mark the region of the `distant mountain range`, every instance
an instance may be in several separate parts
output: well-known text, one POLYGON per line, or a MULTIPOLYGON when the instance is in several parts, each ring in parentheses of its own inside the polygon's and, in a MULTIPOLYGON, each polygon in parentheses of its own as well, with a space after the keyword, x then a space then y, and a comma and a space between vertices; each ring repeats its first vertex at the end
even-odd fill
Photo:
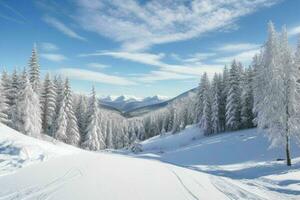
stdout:
POLYGON ((158 103, 145 106, 136 108, 131 110, 124 113, 123 114, 124 116, 129 117, 134 117, 149 113, 149 112, 157 110, 165 107, 177 100, 179 100, 189 96, 189 95, 194 94, 198 91, 198 88, 193 88, 171 99, 158 103))
POLYGON ((131 117, 140 116, 144 114, 146 114, 152 111, 163 108, 167 106, 176 100, 179 100, 197 92, 197 88, 193 88, 193 89, 187 91, 173 98, 169 99, 166 97, 156 95, 156 96, 149 97, 143 98, 139 98, 132 96, 128 96, 124 95, 116 97, 109 96, 100 98, 100 103, 101 107, 110 110, 117 112, 126 117, 131 117))
POLYGON ((114 96, 109 96, 100 98, 100 104, 105 107, 110 107, 118 110, 122 112, 123 113, 129 112, 129 111, 137 109, 142 107, 149 106, 161 103, 168 100, 168 98, 163 96, 156 95, 151 97, 142 98, 138 98, 133 96, 129 96, 123 95, 122 96, 112 97, 114 96))

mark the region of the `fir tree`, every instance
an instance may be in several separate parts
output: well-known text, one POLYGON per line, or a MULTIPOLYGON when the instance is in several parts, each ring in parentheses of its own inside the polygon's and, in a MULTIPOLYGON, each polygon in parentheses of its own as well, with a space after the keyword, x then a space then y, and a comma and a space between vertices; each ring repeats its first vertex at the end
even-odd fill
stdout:
POLYGON ((82 140, 84 140, 86 132, 87 116, 87 101, 85 96, 81 95, 79 98, 79 101, 77 105, 75 114, 77 119, 77 122, 79 130, 81 137, 82 140))
POLYGON ((200 127, 203 129, 204 133, 204 134, 208 135, 212 133, 212 127, 211 114, 212 116, 211 109, 211 101, 210 84, 206 73, 204 73, 201 79, 202 95, 202 103, 203 107, 202 114, 200 122, 200 127))
POLYGON ((50 75, 47 73, 44 81, 41 99, 42 111, 42 126, 45 133, 49 135, 52 135, 52 132, 51 132, 56 109, 56 92, 55 87, 51 79, 50 80, 50 75))
POLYGON ((34 44, 34 46, 32 50, 32 54, 30 59, 29 62, 29 76, 30 82, 32 85, 34 92, 36 92, 38 95, 40 91, 40 67, 38 59, 38 54, 36 44, 34 44))
POLYGON ((82 145, 83 148, 95 151, 100 149, 100 143, 98 138, 99 128, 99 113, 97 100, 95 90, 93 86, 91 96, 89 100, 89 109, 87 115, 87 126, 86 135, 84 141, 82 145))
POLYGON ((17 103, 16 102, 17 114, 16 127, 24 134, 37 137, 41 132, 41 110, 39 104, 39 98, 32 88, 28 78, 26 74, 23 74, 22 85, 22 87, 18 96, 17 103))
POLYGON ((253 94, 253 71, 251 67, 250 67, 246 70, 245 75, 245 77, 243 87, 242 98, 241 96, 242 101, 242 105, 241 116, 242 124, 243 128, 251 128, 254 126, 253 121, 254 117, 253 112, 253 101, 254 103, 253 94))
POLYGON ((3 124, 9 125, 9 121, 7 113, 8 108, 6 95, 5 92, 2 82, 0 80, 0 123, 5 123, 3 124))
POLYGON ((221 98, 222 92, 220 86, 221 88, 221 83, 220 76, 216 74, 215 74, 213 79, 212 88, 212 132, 216 133, 221 131, 221 98))
POLYGON ((241 89, 240 84, 241 70, 239 64, 234 60, 231 66, 229 77, 229 89, 227 97, 226 108, 226 124, 229 130, 236 130, 240 128, 241 126, 241 89))
POLYGON ((78 146, 81 140, 77 122, 74 110, 73 100, 72 96, 72 92, 70 87, 68 79, 66 79, 65 84, 64 97, 65 95, 65 103, 67 118, 67 128, 66 132, 67 138, 67 143, 73 145, 78 146))

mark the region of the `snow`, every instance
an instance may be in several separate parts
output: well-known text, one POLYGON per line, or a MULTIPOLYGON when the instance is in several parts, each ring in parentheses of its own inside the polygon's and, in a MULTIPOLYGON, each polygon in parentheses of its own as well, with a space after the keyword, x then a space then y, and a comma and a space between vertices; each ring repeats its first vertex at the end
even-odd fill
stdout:
POLYGON ((75 154, 73 153, 79 152, 77 148, 67 145, 52 139, 51 137, 44 136, 39 139, 29 137, 22 134, 0 123, 0 176, 13 172, 17 169, 28 165, 29 164, 45 161, 49 159, 64 155, 75 154), (42 141, 46 139, 48 141, 42 141))
POLYGON ((164 200, 169 199, 176 200, 189 199, 193 200, 206 199, 300 199, 300 148, 292 145, 293 165, 290 169, 281 161, 275 161, 283 156, 283 149, 268 149, 268 140, 254 129, 227 133, 204 138, 197 126, 191 126, 183 132, 173 135, 169 133, 162 137, 158 136, 141 143, 144 152, 137 154, 130 153, 123 151, 118 154, 105 151, 101 152, 90 152, 82 150, 50 140, 44 141, 28 137, 1 125, 0 132, 1 156, 7 155, 0 160, 1 169, 10 169, 15 173, 7 173, 0 176, 0 199, 96 199, 115 200, 119 199, 144 200, 164 200), (2 164, 9 160, 9 156, 21 159, 29 164, 20 163, 20 168, 15 168, 2 164), (21 150, 27 149, 34 154, 44 156, 48 159, 33 159, 39 156, 24 156, 20 153, 14 153, 13 148, 21 150), (9 143, 9 148, 2 144, 9 143), (36 162, 30 162, 31 158, 36 162))

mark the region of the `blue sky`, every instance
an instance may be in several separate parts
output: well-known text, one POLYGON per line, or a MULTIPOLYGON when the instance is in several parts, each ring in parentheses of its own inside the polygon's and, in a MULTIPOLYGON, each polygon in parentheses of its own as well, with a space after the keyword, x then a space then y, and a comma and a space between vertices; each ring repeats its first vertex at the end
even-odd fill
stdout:
POLYGON ((272 20, 278 29, 285 24, 288 29, 291 43, 295 45, 297 36, 300 31, 300 1, 294 0, 229 0, 225 1, 217 0, 148 0, 41 0, 37 1, 23 0, 0 0, 0 66, 10 71, 16 67, 22 69, 28 62, 33 44, 36 43, 39 51, 42 74, 46 72, 68 76, 71 80, 73 89, 78 92, 89 93, 91 86, 95 85, 98 95, 118 95, 125 94, 141 97, 155 95, 159 95, 172 97, 197 86, 201 74, 206 71, 211 75, 216 72, 220 72, 225 64, 229 64, 235 57, 247 66, 266 38, 266 28, 268 21, 272 20))

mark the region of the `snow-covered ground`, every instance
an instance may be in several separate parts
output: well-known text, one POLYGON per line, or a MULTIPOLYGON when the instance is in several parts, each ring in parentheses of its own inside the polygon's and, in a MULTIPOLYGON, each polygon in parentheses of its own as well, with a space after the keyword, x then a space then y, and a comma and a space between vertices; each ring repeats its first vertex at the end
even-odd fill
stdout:
POLYGON ((52 141, 47 142, 25 136, 0 124, 0 140, 1 172, 6 171, 0 177, 0 200, 13 199, 103 199, 108 200, 123 199, 137 200, 146 199, 152 200, 214 199, 300 199, 300 149, 294 145, 292 149, 294 166, 288 169, 282 161, 276 161, 277 158, 284 158, 282 149, 267 149, 268 141, 260 134, 256 133, 255 129, 229 133, 208 137, 201 136, 199 129, 193 126, 178 134, 152 138, 142 143, 144 152, 137 154, 120 154, 105 152, 95 153, 77 149, 73 147, 52 141), (12 160, 16 161, 17 168, 12 160))

